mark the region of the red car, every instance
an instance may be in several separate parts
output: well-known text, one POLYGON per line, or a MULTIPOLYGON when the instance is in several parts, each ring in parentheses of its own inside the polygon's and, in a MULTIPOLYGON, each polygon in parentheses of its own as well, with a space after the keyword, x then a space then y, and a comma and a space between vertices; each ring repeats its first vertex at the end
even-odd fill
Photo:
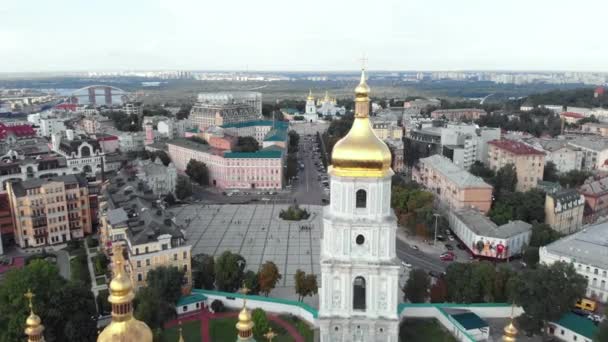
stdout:
POLYGON ((455 257, 453 253, 445 253, 439 256, 442 261, 454 261, 455 257))

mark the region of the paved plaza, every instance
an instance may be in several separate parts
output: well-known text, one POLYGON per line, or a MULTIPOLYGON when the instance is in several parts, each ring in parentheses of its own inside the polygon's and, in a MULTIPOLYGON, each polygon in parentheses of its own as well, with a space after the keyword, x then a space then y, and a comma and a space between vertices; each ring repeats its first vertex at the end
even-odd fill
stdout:
POLYGON ((193 255, 203 253, 216 256, 227 250, 241 255, 247 260, 247 269, 255 271, 266 261, 273 261, 278 267, 283 276, 277 287, 293 287, 296 270, 300 269, 308 273, 315 273, 320 280, 319 258, 322 223, 322 207, 313 205, 301 205, 311 213, 311 217, 307 220, 301 221, 286 221, 279 218, 279 214, 282 209, 287 209, 288 205, 282 204, 205 205, 197 204, 177 207, 170 210, 176 215, 177 224, 186 227, 186 236, 189 244, 193 246, 192 251, 193 255), (300 229, 307 225, 311 229, 300 229))

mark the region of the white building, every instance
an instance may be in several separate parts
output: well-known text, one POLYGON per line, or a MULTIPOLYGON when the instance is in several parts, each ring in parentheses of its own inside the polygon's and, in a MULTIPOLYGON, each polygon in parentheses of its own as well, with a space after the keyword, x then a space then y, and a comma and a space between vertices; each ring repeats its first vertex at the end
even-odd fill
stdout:
POLYGON ((330 97, 328 92, 326 91, 324 98, 320 98, 314 103, 315 99, 311 92, 307 99, 306 113, 310 115, 314 105, 315 113, 325 116, 345 115, 346 111, 345 107, 338 107, 336 99, 330 97))
POLYGON ((73 173, 85 173, 89 176, 93 176, 102 169, 102 161, 105 155, 98 141, 94 139, 90 139, 84 135, 75 135, 72 130, 66 130, 66 137, 58 133, 53 134, 51 140, 52 150, 66 159, 68 169, 73 173))
POLYGON ((592 136, 585 136, 568 141, 568 144, 582 152, 582 170, 591 171, 597 170, 604 171, 608 171, 608 138, 592 136))
POLYGON ((49 137, 56 133, 61 133, 67 130, 63 120, 55 117, 40 118, 40 127, 39 129, 40 135, 48 138, 49 137))
POLYGON ((168 164, 170 165, 164 166, 159 157, 157 159, 153 161, 149 160, 138 161, 137 168, 137 177, 148 185, 155 195, 164 195, 170 193, 174 193, 177 180, 177 170, 172 162, 168 164))
POLYGON ((584 227, 581 231, 565 237, 541 248, 539 252, 540 262, 547 264, 551 264, 557 261, 564 261, 572 264, 578 273, 585 277, 588 282, 586 296, 593 299, 603 302, 608 302, 608 222, 605 222, 584 227))
POLYGON ((120 134, 118 134, 119 144, 119 148, 121 152, 131 152, 140 151, 144 150, 145 145, 144 144, 145 136, 140 132, 123 132, 120 134))
POLYGON ((550 322, 548 325, 548 334, 555 337, 560 341, 569 342, 590 342, 594 341, 595 333, 598 328, 593 322, 585 317, 582 317, 570 312, 568 312, 561 317, 557 322, 550 322))
POLYGON ((397 257, 395 244, 397 224, 396 217, 390 206, 392 171, 390 167, 391 160, 389 148, 374 135, 369 120, 369 88, 362 73, 361 83, 356 87, 355 120, 349 133, 334 146, 332 157, 332 165, 329 169, 331 192, 331 205, 325 208, 323 215, 323 235, 320 254, 321 284, 319 291, 319 312, 320 342, 361 342, 368 341, 397 342, 399 319, 396 312, 400 294, 399 285, 400 264, 397 257), (360 153, 360 146, 366 146, 366 153, 360 153))
POLYGON ((158 122, 157 126, 157 130, 160 136, 165 137, 168 139, 183 138, 187 130, 191 129, 193 126, 190 120, 186 119, 180 120, 176 120, 172 118, 168 118, 170 119, 158 122))
POLYGON ((525 222, 518 220, 514 221, 498 226, 478 210, 470 208, 464 208, 450 211, 448 219, 453 232, 466 246, 474 255, 498 259, 505 259, 522 254, 523 248, 529 244, 532 226, 525 222))

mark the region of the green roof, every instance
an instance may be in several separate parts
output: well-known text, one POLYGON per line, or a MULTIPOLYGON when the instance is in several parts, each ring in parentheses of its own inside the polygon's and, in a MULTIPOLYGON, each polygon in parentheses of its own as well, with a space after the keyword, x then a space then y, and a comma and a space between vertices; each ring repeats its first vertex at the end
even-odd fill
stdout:
POLYGON ((178 301, 176 305, 178 307, 184 306, 198 302, 206 301, 207 297, 203 294, 199 293, 191 293, 190 295, 186 296, 182 296, 178 301))
POLYGON ((289 114, 298 114, 300 113, 297 109, 293 108, 280 108, 281 112, 285 112, 289 114))
POLYGON ((287 130, 285 129, 272 129, 272 130, 268 132, 264 138, 264 141, 286 141, 287 139, 287 130))
POLYGON ((479 329, 486 327, 488 327, 488 323, 482 319, 474 313, 470 312, 465 312, 467 313, 455 314, 451 315, 454 319, 460 323, 466 330, 479 329))
POLYGON ((194 127, 196 128, 191 128, 186 130, 186 132, 195 133, 199 133, 200 131, 198 127, 194 127))
POLYGON ((572 313, 568 313, 563 315, 560 320, 555 323, 559 325, 574 332, 587 338, 592 339, 595 335, 597 330, 597 326, 590 320, 572 313))
POLYGON ((242 158, 240 159, 249 158, 270 158, 275 159, 282 158, 283 152, 278 150, 262 150, 254 152, 224 152, 224 158, 242 158))
POLYGON ((252 120, 254 121, 249 121, 225 124, 220 126, 222 128, 241 128, 259 126, 273 126, 273 124, 275 128, 282 128, 287 129, 289 123, 281 121, 263 120, 252 120))

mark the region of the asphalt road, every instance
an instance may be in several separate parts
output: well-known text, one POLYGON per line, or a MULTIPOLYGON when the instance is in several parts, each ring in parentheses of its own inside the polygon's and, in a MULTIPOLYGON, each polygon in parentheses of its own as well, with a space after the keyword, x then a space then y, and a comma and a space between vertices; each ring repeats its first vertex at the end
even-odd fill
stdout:
POLYGON ((301 136, 298 155, 298 162, 304 164, 304 169, 299 171, 298 176, 299 179, 292 184, 293 189, 292 192, 294 198, 301 204, 309 204, 322 205, 322 198, 330 198, 324 192, 322 184, 322 181, 318 180, 318 177, 327 174, 323 171, 319 172, 313 162, 317 161, 321 164, 319 157, 314 156, 313 149, 316 144, 314 137, 307 139, 306 136, 301 136))
POLYGON ((419 250, 414 249, 399 239, 396 239, 396 254, 401 260, 411 264, 413 269, 419 268, 428 271, 440 272, 444 272, 448 264, 442 261, 436 256, 427 254, 419 250))

